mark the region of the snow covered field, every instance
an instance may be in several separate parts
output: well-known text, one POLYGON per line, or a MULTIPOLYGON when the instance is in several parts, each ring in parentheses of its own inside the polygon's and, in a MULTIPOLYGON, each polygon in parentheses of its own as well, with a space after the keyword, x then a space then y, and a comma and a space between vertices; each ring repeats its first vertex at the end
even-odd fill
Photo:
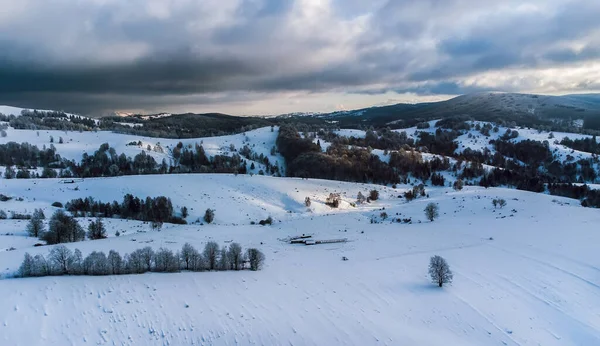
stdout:
POLYGON ((580 207, 578 201, 514 190, 468 187, 459 192, 446 188, 427 188, 430 197, 409 202, 396 197, 410 187, 379 188, 382 199, 368 205, 350 206, 359 190, 364 193, 375 186, 331 181, 224 175, 177 175, 88 179, 76 185, 64 185, 55 180, 0 180, 0 192, 24 201, 0 202, 0 209, 23 211, 43 206, 48 217, 52 212, 51 202, 92 195, 98 200, 121 199, 125 192, 143 197, 161 194, 172 198, 175 205, 190 207, 190 222, 209 207, 216 209, 216 224, 165 225, 160 233, 137 221, 110 220, 109 239, 68 244, 71 249, 78 248, 85 254, 95 250, 128 252, 147 245, 179 249, 186 241, 201 249, 211 239, 223 246, 233 240, 245 247, 259 247, 268 257, 263 271, 126 275, 102 277, 57 277, 13 279, 5 277, 16 270, 25 253, 47 253, 49 247, 31 247, 37 240, 25 237, 23 221, 0 220, 0 267, 3 278, 0 282, 0 345, 462 345, 600 345, 600 261, 597 255, 599 211, 580 207), (430 283, 426 275, 429 256, 445 256, 454 272, 454 284, 440 289, 430 283), (279 239, 306 232, 319 239, 348 238, 348 243, 310 246, 287 244, 279 239), (346 192, 341 209, 331 209, 322 202, 333 191, 346 192), (433 222, 426 221, 422 210, 429 201, 439 204, 441 217, 433 222), (272 226, 249 225, 251 221, 271 215, 276 221, 272 226), (504 198, 509 203, 505 208, 493 210, 491 199, 504 198), (379 220, 383 207, 390 218, 375 225, 370 223, 372 216, 379 220), (391 218, 412 218, 412 224, 392 223, 391 218), (313 200, 310 212, 302 203, 307 195, 313 200), (125 232, 119 237, 112 236, 117 229, 125 232))

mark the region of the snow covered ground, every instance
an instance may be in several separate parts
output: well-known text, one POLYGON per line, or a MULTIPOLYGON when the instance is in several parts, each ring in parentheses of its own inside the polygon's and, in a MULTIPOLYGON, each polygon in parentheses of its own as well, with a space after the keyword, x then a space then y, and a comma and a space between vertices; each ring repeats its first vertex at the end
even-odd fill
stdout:
POLYGON ((331 181, 224 175, 181 175, 86 179, 75 192, 73 185, 62 185, 56 180, 1 180, 0 191, 24 201, 0 202, 0 209, 21 210, 42 207, 51 215, 50 202, 92 195, 98 200, 119 198, 127 192, 141 196, 161 194, 171 197, 175 204, 191 207, 190 222, 208 207, 216 208, 216 225, 165 225, 160 233, 137 221, 110 220, 109 239, 68 244, 86 254, 95 250, 128 252, 147 245, 179 249, 186 241, 201 249, 211 239, 224 246, 231 240, 261 249, 268 259, 263 271, 126 275, 105 277, 58 277, 11 279, 5 275, 16 270, 25 252, 46 253, 50 247, 31 247, 37 240, 25 237, 24 222, 0 219, 0 261, 3 278, 0 282, 0 344, 7 345, 334 345, 600 345, 600 261, 597 255, 599 214, 597 210, 579 207, 578 201, 514 190, 468 187, 459 192, 446 188, 427 188, 430 197, 408 203, 397 197, 410 186, 400 186, 396 189, 379 187, 381 199, 368 205, 350 206, 359 190, 364 193, 375 186, 331 181), (455 274, 454 283, 439 290, 426 277, 428 261, 431 255, 445 256, 455 274), (348 238, 348 243, 310 246, 287 244, 279 239, 308 232, 318 239, 348 238), (331 209, 321 202, 332 191, 346 192, 341 210, 331 209), (439 204, 441 217, 433 222, 424 221, 423 209, 429 201, 439 204), (271 226, 250 225, 250 221, 272 215, 276 222, 271 226), (505 208, 493 210, 491 199, 504 198, 509 203, 505 208), (389 218, 375 225, 369 222, 385 211, 389 218), (410 218, 413 224, 391 223, 390 218, 410 218), (309 211, 302 203, 307 195, 314 201, 309 211), (118 229, 125 232, 119 237, 111 236, 118 229))

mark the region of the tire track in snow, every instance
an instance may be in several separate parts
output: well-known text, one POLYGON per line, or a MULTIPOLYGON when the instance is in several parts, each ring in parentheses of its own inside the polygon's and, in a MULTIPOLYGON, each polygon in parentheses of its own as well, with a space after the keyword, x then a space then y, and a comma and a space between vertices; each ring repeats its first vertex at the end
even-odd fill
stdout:
POLYGON ((479 247, 480 246, 487 245, 487 243, 480 242, 478 243, 463 245, 459 245, 455 246, 438 248, 408 252, 395 255, 385 256, 376 258, 375 260, 383 260, 408 256, 428 253, 460 249, 469 248, 479 247))
POLYGON ((587 279, 580 276, 579 275, 549 263, 532 257, 497 246, 489 244, 491 246, 502 251, 519 256, 523 258, 543 265, 563 273, 574 278, 578 279, 595 288, 600 290, 600 285, 587 279))
MULTIPOLYGON (((461 297, 453 293, 453 297, 454 296, 470 309, 479 315, 485 320, 492 326, 497 329, 500 333, 506 336, 514 345, 521 346, 521 345, 522 344, 515 340, 512 336, 499 326, 493 321, 478 309, 467 301, 461 297)), ((508 344, 503 341, 502 342, 506 345, 508 344)))
MULTIPOLYGON (((596 335, 595 339, 600 343, 600 339, 598 336, 598 330, 586 323, 571 315, 567 313, 559 306, 551 301, 547 300, 535 293, 521 285, 515 282, 504 276, 499 276, 504 280, 512 286, 525 294, 530 297, 552 308, 557 311, 563 316, 574 322, 589 332, 589 335, 596 335)), ((550 331, 547 331, 556 338, 556 334, 550 331)))

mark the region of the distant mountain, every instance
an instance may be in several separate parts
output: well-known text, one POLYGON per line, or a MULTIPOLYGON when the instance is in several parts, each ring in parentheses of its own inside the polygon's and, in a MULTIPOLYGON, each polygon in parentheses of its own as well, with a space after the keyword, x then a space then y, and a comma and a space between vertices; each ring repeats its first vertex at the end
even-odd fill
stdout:
MULTIPOLYGON (((363 125, 382 126, 389 125, 396 127, 412 126, 419 122, 456 116, 463 116, 484 121, 514 121, 524 125, 533 124, 548 123, 558 119, 584 120, 590 117, 600 118, 600 94, 553 96, 529 94, 486 92, 463 95, 445 101, 437 102, 413 104, 401 104, 379 107, 373 107, 349 111, 313 115, 309 117, 319 118, 326 121, 338 123, 342 126, 359 126, 363 125)), ((302 118, 308 117, 304 114, 302 118)))

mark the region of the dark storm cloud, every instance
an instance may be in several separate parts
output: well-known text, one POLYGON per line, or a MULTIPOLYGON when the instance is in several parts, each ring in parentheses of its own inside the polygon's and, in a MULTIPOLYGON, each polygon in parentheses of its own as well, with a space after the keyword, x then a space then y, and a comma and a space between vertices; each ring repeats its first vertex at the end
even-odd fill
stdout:
MULTIPOLYGON (((456 94, 493 88, 518 92, 519 84, 485 78, 488 73, 518 69, 528 72, 529 79, 541 68, 567 68, 573 64, 600 62, 600 43, 598 17, 600 2, 593 0, 544 0, 492 2, 469 0, 386 0, 370 1, 258 0, 188 1, 174 2, 133 0, 129 2, 106 0, 74 4, 66 0, 58 0, 51 5, 43 0, 24 0, 18 3, 0 0, 3 11, 0 15, 0 103, 88 112, 103 112, 110 109, 155 107, 181 103, 198 104, 215 103, 250 98, 245 92, 274 95, 287 92, 327 93, 346 92, 372 95, 389 91, 421 94, 456 94)), ((568 80, 568 88, 578 89, 597 85, 594 79, 568 80)), ((534 78, 525 85, 534 85, 538 78, 534 78)))

